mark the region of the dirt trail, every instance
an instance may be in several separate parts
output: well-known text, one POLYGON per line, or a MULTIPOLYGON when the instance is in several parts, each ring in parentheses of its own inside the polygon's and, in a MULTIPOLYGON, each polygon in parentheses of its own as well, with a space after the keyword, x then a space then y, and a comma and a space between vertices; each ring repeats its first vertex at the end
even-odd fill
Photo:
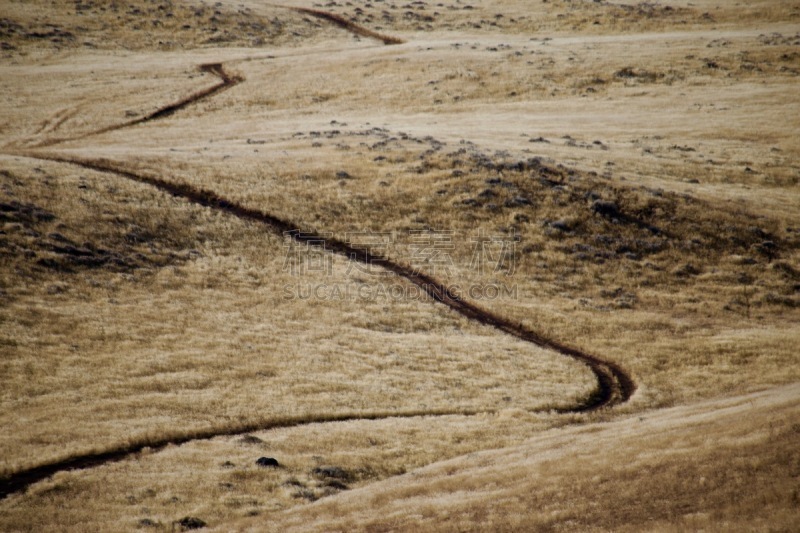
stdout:
MULTIPOLYGON (((48 139, 29 145, 30 148, 38 148, 49 147, 69 141, 84 139, 93 136, 134 126, 166 117, 194 103, 222 92, 244 81, 242 77, 228 74, 221 63, 210 63, 197 66, 200 70, 218 77, 221 81, 215 85, 191 94, 175 102, 162 107, 142 117, 74 136, 48 139)), ((57 126, 67 120, 69 116, 60 116, 61 112, 54 117, 56 126, 48 128, 47 124, 36 133, 47 133, 55 130, 57 126)))
POLYGON ((382 41, 385 45, 404 44, 406 41, 402 39, 378 33, 355 23, 340 15, 321 10, 301 7, 280 5, 276 4, 269 4, 269 5, 294 11, 299 13, 308 15, 328 21, 356 35, 374 39, 382 41))
POLYGON ((51 133, 55 131, 68 120, 73 117, 78 113, 79 109, 80 108, 76 107, 72 109, 66 108, 59 111, 49 119, 44 121, 34 133, 34 135, 42 135, 47 133, 51 133))
MULTIPOLYGON (((271 230, 301 242, 323 243, 326 250, 345 256, 350 260, 379 266, 400 276, 419 287, 434 299, 467 318, 492 327, 527 342, 562 354, 586 365, 594 374, 598 382, 597 389, 575 406, 564 408, 560 412, 586 412, 626 402, 636 390, 636 385, 630 376, 618 365, 546 337, 519 324, 510 321, 461 298, 454 290, 430 276, 376 254, 367 249, 354 246, 335 238, 325 238, 318 234, 299 230, 298 225, 264 212, 249 208, 220 196, 211 191, 134 172, 110 161, 101 159, 91 160, 30 151, 13 153, 30 158, 80 166, 86 169, 112 174, 137 182, 149 185, 198 205, 223 211, 240 218, 264 224, 271 230)), ((67 458, 20 471, 0 480, 0 500, 60 471, 84 469, 124 459, 147 449, 159 449, 171 444, 178 445, 192 441, 277 428, 300 426, 315 423, 454 415, 465 416, 495 413, 493 409, 471 410, 447 410, 362 412, 278 419, 233 427, 213 428, 170 436, 155 440, 143 440, 109 450, 67 458)), ((106 127, 74 137, 45 140, 28 148, 40 148, 122 129, 166 117, 191 104, 214 95, 244 81, 242 77, 229 75, 220 62, 199 65, 200 70, 217 76, 221 81, 213 86, 190 95, 138 119, 106 127)), ((293 10, 328 20, 357 34, 382 40, 386 44, 403 43, 400 39, 381 35, 356 25, 337 15, 312 9, 288 7, 293 10)), ((53 120, 56 126, 45 124, 39 133, 53 132, 69 115, 62 111, 53 120)))
POLYGON ((467 318, 495 328, 508 334, 541 347, 555 351, 587 365, 595 374, 599 382, 598 391, 583 404, 567 410, 571 412, 584 412, 627 401, 635 391, 636 387, 633 381, 622 368, 615 364, 553 340, 490 312, 462 298, 452 289, 431 276, 372 252, 367 248, 357 247, 335 238, 322 236, 314 232, 301 231, 295 223, 255 209, 249 208, 220 196, 212 191, 133 172, 106 160, 90 160, 41 154, 25 154, 29 157, 61 163, 66 163, 101 172, 110 173, 135 181, 153 186, 163 191, 202 206, 224 211, 239 218, 263 223, 278 233, 290 236, 297 241, 324 245, 324 249, 344 256, 350 260, 381 267, 392 272, 416 285, 437 301, 444 304, 467 318))
MULTIPOLYGON (((324 238, 318 234, 298 230, 297 225, 267 213, 247 207, 222 197, 211 191, 136 173, 106 160, 88 160, 41 153, 21 154, 36 159, 74 165, 87 169, 116 175, 140 183, 149 185, 198 205, 222 211, 242 219, 261 223, 277 233, 287 235, 300 242, 324 243, 325 249, 344 256, 350 260, 379 266, 400 276, 421 288, 434 299, 466 317, 538 346, 553 350, 586 365, 597 376, 598 388, 582 402, 561 412, 587 412, 627 401, 637 389, 634 381, 620 366, 543 336, 519 324, 514 323, 461 298, 450 288, 432 277, 373 253, 365 248, 356 247, 336 238, 324 238)), ((292 418, 232 428, 210 429, 176 437, 166 437, 162 440, 133 443, 120 448, 71 458, 20 471, 0 481, 0 499, 21 490, 60 471, 88 468, 123 459, 147 448, 158 449, 171 444, 181 444, 191 441, 281 427, 301 426, 306 424, 355 420, 372 420, 399 417, 462 415, 493 413, 491 409, 481 410, 454 410, 341 414, 316 417, 292 418)))
POLYGON ((160 450, 170 445, 179 445, 194 441, 207 440, 218 437, 238 435, 267 430, 302 426, 312 424, 344 422, 361 420, 365 421, 395 418, 415 418, 429 416, 469 416, 494 413, 494 410, 463 410, 452 410, 398 411, 394 412, 388 411, 332 414, 328 415, 292 417, 277 419, 267 422, 244 424, 239 426, 223 428, 210 428, 154 440, 143 440, 109 450, 72 457, 20 471, 0 480, 0 500, 20 491, 59 472, 85 469, 120 461, 147 450, 151 452, 160 450))

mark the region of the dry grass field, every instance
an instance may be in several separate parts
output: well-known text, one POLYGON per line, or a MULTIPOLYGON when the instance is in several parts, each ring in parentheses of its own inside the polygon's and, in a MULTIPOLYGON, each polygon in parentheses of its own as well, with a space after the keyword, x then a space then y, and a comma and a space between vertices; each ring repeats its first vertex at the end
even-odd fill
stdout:
POLYGON ((127 2, 10 0, 0 5, 0 527, 2 531, 178 531, 202 526, 218 530, 427 531, 792 531, 800 521, 800 454, 797 449, 800 393, 800 1, 477 0, 284 2, 132 0, 127 2), (280 467, 259 466, 259 457, 276 458, 280 467))

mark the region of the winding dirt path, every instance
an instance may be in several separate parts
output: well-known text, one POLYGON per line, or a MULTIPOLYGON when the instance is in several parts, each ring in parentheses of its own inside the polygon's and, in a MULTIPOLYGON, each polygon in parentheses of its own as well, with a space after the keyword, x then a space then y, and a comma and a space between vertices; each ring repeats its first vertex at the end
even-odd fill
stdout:
MULTIPOLYGON (((299 230, 296 224, 261 211, 247 207, 220 196, 212 191, 137 173, 106 160, 92 160, 41 153, 29 152, 18 154, 34 159, 74 165, 90 170, 112 174, 140 183, 146 184, 195 204, 225 212, 241 219, 260 223, 276 233, 289 236, 300 242, 324 243, 324 248, 352 260, 381 267, 396 274, 419 287, 434 299, 467 318, 492 327, 529 343, 555 351, 586 365, 594 374, 598 383, 597 388, 584 400, 575 406, 560 410, 566 413, 586 412, 626 402, 636 390, 635 382, 619 365, 558 342, 488 311, 458 296, 454 290, 430 276, 376 254, 365 248, 357 247, 335 238, 324 238, 318 234, 299 230)), ((396 412, 365 412, 281 419, 270 422, 223 429, 211 429, 150 441, 138 442, 103 452, 88 454, 46 464, 18 472, 0 481, 0 499, 19 491, 60 471, 88 468, 124 459, 147 448, 159 449, 171 444, 182 444, 190 441, 278 428, 300 426, 315 423, 454 415, 468 416, 496 412, 490 409, 477 410, 439 410, 396 412)))
POLYGON ((338 14, 316 9, 282 5, 276 4, 267 4, 277 7, 312 16, 332 23, 348 31, 353 34, 382 41, 386 45, 404 44, 406 41, 399 38, 379 33, 359 25, 338 14))
MULTIPOLYGON (((215 192, 138 173, 106 159, 82 159, 34 150, 130 127, 166 117, 194 103, 217 94, 245 81, 243 77, 227 74, 221 62, 199 65, 200 70, 218 77, 220 82, 137 119, 103 128, 74 137, 50 139, 28 146, 28 151, 13 151, 9 153, 34 159, 79 166, 86 169, 111 174, 151 186, 195 204, 225 212, 238 218, 263 224, 270 230, 302 242, 324 243, 324 248, 354 261, 375 265, 394 273, 419 287, 435 300, 465 317, 537 346, 555 351, 587 366, 597 379, 597 388, 581 402, 560 412, 577 413, 590 411, 626 402, 637 389, 633 379, 618 365, 549 338, 482 308, 460 297, 455 290, 432 277, 361 247, 354 246, 336 238, 325 238, 318 234, 299 230, 298 225, 265 212, 250 208, 220 196, 215 192)), ((496 413, 493 409, 442 409, 419 411, 378 411, 280 418, 267 422, 250 423, 235 427, 211 428, 169 436, 154 440, 143 440, 107 450, 58 460, 20 471, 0 480, 0 500, 61 471, 84 469, 122 460, 148 449, 155 450, 192 441, 279 428, 294 427, 317 423, 454 415, 465 416, 496 413)), ((386 44, 400 44, 403 40, 382 35, 357 25, 335 14, 307 8, 278 6, 328 20, 356 34, 381 40, 386 44)), ((45 124, 39 133, 53 132, 68 116, 63 110, 53 119, 56 126, 45 124)))
MULTIPOLYGON (((199 70, 214 75, 220 79, 219 83, 191 94, 177 101, 164 106, 142 117, 70 137, 66 137, 46 139, 39 142, 26 145, 30 148, 38 148, 51 147, 68 141, 79 140, 109 132, 123 129, 166 117, 190 105, 220 93, 244 81, 243 77, 228 74, 221 63, 207 63, 198 66, 199 70)), ((36 134, 52 132, 72 115, 65 115, 62 110, 54 118, 54 126, 48 127, 47 122, 36 134)))

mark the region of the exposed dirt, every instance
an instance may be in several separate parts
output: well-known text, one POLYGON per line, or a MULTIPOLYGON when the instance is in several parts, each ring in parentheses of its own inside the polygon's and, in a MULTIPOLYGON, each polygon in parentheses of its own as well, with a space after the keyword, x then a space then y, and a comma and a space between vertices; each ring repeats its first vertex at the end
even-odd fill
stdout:
MULTIPOLYGON (((93 136, 134 126, 167 117, 188 106, 227 90, 243 81, 242 77, 227 73, 219 62, 199 65, 198 69, 220 78, 220 82, 208 88, 193 93, 186 97, 158 109, 140 118, 106 127, 86 133, 70 137, 53 138, 33 143, 30 147, 47 147, 69 141, 83 139, 93 136)), ((69 113, 61 113, 50 125, 46 125, 39 133, 45 133, 56 130, 60 124, 67 120, 73 114, 69 113)))
POLYGON ((400 44, 406 43, 402 39, 382 34, 368 29, 340 15, 333 13, 316 9, 297 7, 279 6, 285 7, 299 13, 305 14, 325 20, 343 28, 356 35, 376 39, 382 41, 385 45, 400 44))

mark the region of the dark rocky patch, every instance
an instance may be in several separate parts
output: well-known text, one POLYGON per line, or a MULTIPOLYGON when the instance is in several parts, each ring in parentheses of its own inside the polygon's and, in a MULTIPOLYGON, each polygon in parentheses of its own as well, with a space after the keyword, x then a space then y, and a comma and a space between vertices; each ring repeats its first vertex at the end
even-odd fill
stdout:
POLYGON ((196 517, 187 516, 175 522, 181 529, 183 531, 204 528, 207 526, 206 522, 201 519, 196 517))
POLYGON ((13 201, 0 203, 0 221, 15 222, 23 222, 31 224, 42 222, 49 222, 56 218, 54 214, 31 203, 22 203, 15 200, 11 200, 13 201))
POLYGON ((280 466, 279 462, 275 459, 270 457, 261 457, 256 460, 256 464, 261 467, 268 468, 279 468, 280 466))
POLYGON ((591 210, 595 213, 607 218, 620 218, 621 214, 617 205, 613 202, 601 200, 595 200, 591 205, 591 210))
MULTIPOLYGON (((54 206, 53 210, 19 198, 25 194, 24 182, 19 180, 9 171, 1 171, 0 176, 9 181, 0 191, 0 263, 22 275, 36 275, 51 271, 62 273, 76 273, 81 271, 99 269, 115 272, 127 272, 143 268, 161 267, 198 256, 200 252, 185 249, 187 233, 176 226, 169 226, 162 220, 151 221, 151 227, 145 228, 135 223, 126 215, 111 216, 105 211, 99 220, 101 206, 85 205, 80 208, 97 215, 88 215, 81 226, 71 227, 56 213, 76 209, 71 196, 54 193, 49 201, 54 206)), ((133 216, 140 215, 140 209, 133 216)))
POLYGON ((352 175, 345 171, 337 171, 336 174, 336 178, 339 179, 352 179, 352 175))

